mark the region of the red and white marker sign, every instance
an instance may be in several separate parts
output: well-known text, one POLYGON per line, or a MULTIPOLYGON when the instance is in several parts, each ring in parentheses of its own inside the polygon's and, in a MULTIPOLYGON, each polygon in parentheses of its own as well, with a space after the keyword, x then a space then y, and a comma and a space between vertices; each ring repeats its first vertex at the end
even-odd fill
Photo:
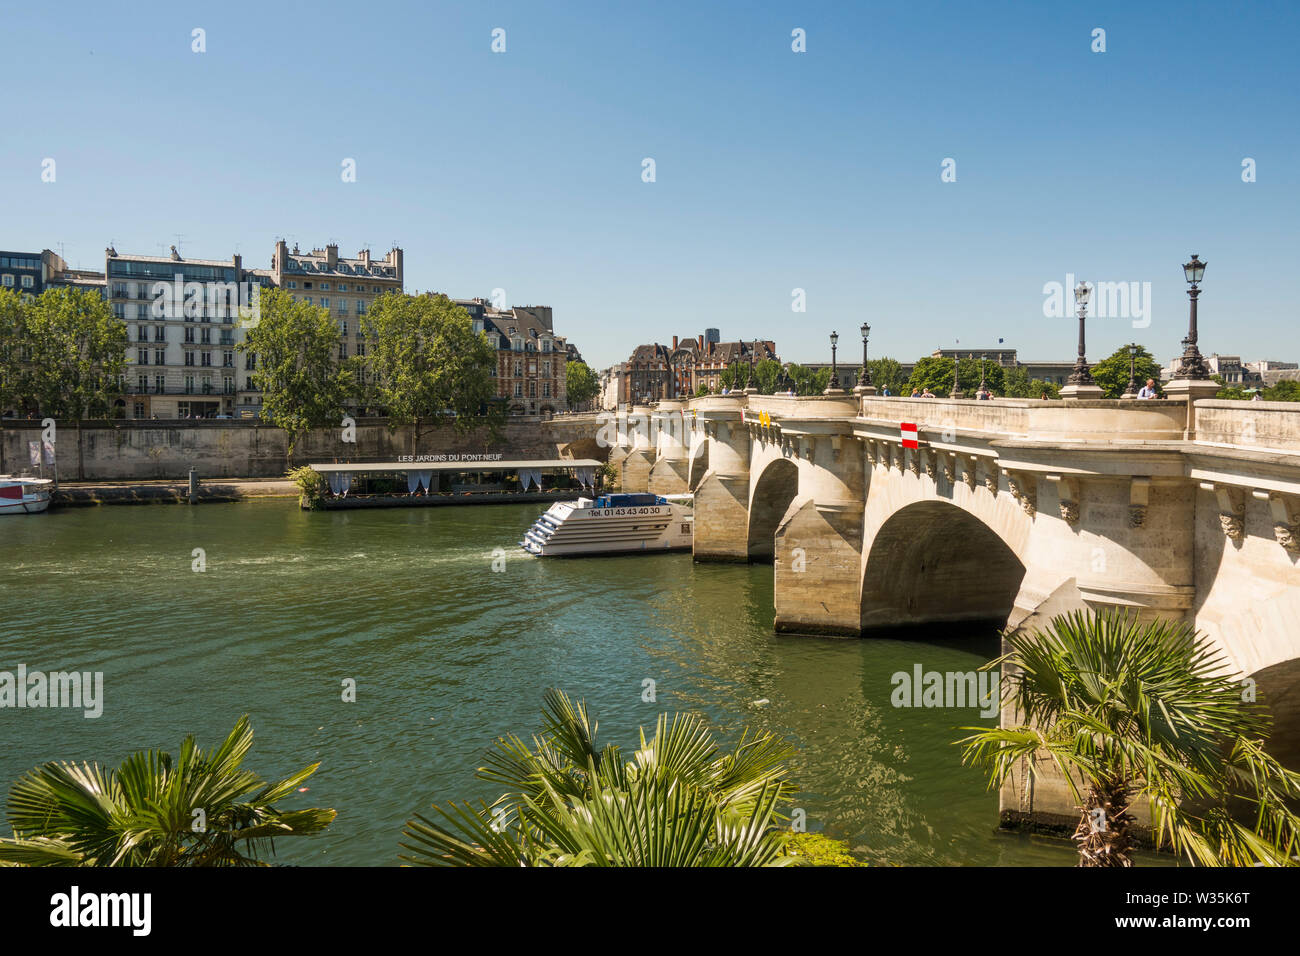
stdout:
POLYGON ((900 423, 901 444, 905 448, 917 449, 919 447, 918 438, 918 427, 916 423, 905 423, 900 423))

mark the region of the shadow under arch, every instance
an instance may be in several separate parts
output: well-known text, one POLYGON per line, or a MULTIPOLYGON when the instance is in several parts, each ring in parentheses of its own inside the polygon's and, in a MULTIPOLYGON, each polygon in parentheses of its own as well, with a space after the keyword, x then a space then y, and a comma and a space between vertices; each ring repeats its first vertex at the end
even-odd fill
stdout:
POLYGON ((1251 674, 1258 696, 1271 715, 1272 723, 1265 749, 1286 767, 1294 771, 1300 769, 1300 657, 1271 665, 1251 674))
POLYGON ((775 536, 777 528, 798 491, 798 467, 789 459, 778 459, 769 463, 757 480, 750 503, 747 538, 747 554, 750 561, 772 561, 775 553, 775 536))
POLYGON ((705 438, 698 441, 695 447, 691 449, 688 476, 688 490, 694 494, 709 467, 709 439, 705 438))
POLYGON ((900 509, 884 522, 871 540, 863 572, 861 614, 862 630, 903 628, 939 622, 971 622, 1003 627, 1009 618, 1026 569, 1013 550, 993 529, 963 508, 943 500, 915 502, 900 509))

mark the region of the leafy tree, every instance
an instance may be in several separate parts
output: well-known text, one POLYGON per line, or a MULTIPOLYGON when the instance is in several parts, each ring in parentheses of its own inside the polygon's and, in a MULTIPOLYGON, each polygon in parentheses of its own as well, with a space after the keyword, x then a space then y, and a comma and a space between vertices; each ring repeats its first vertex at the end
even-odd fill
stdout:
POLYGON ((719 388, 733 391, 744 388, 746 379, 749 374, 749 366, 747 362, 736 361, 731 363, 719 373, 719 388))
POLYGON ((412 452, 418 445, 422 425, 447 423, 463 433, 485 424, 496 434, 503 414, 491 374, 497 358, 484 333, 475 333, 470 315, 444 295, 412 295, 393 293, 376 299, 362 324, 378 338, 364 360, 390 418, 390 426, 413 425, 412 452))
POLYGON ((871 375, 872 383, 880 394, 887 388, 892 395, 896 396, 902 394, 907 380, 903 377, 901 364, 897 360, 887 357, 869 360, 867 364, 871 375))
MULTIPOLYGON (((908 394, 914 388, 921 392, 930 389, 936 396, 945 397, 952 393, 954 373, 953 358, 926 356, 918 360, 911 376, 900 394, 908 394)), ((1002 393, 1004 386, 1005 369, 995 362, 973 358, 962 358, 957 371, 960 387, 965 398, 974 398, 981 380, 985 381, 992 393, 1002 393)))
POLYGON ((0 862, 32 866, 165 866, 178 867, 263 865, 260 855, 274 852, 274 839, 323 831, 336 816, 333 809, 280 810, 275 805, 292 795, 319 767, 316 763, 271 784, 241 766, 254 740, 248 717, 244 715, 218 749, 207 753, 197 747, 191 735, 183 741, 178 758, 159 750, 135 751, 115 770, 88 763, 49 762, 25 774, 10 789, 6 810, 15 836, 0 840, 0 862))
POLYGON ((821 394, 828 386, 831 373, 829 368, 822 368, 815 370, 796 364, 791 364, 788 369, 788 373, 794 384, 795 395, 804 396, 821 394))
POLYGON ((1005 370, 1004 374, 1002 394, 1009 398, 1041 399, 1045 393, 1049 399, 1059 398, 1059 388, 1056 384, 1039 379, 1030 379, 1026 367, 1018 365, 1005 370))
MULTIPOLYGON (((1105 398, 1119 398, 1127 389, 1130 378, 1129 345, 1118 349, 1109 356, 1091 366, 1091 372, 1095 383, 1103 389, 1105 398)), ((1157 395, 1161 393, 1160 385, 1161 371, 1159 364, 1145 348, 1134 343, 1136 350, 1134 363, 1137 384, 1140 389, 1148 379, 1153 379, 1156 384, 1157 395)))
POLYGON ((1290 380, 1283 380, 1264 390, 1261 398, 1266 401, 1283 402, 1300 402, 1300 381, 1290 380))
POLYGON ((1076 834, 1081 866, 1131 866, 1131 804, 1136 798, 1147 801, 1156 841, 1199 865, 1292 865, 1300 845, 1300 819, 1293 810, 1300 795, 1300 775, 1285 768, 1263 750, 1269 719, 1261 706, 1244 702, 1241 684, 1224 676, 1233 672, 1211 642, 1185 622, 1141 621, 1118 610, 1097 615, 1081 612, 1057 617, 1041 633, 1008 635, 1011 652, 989 666, 1001 668, 1004 702, 1013 704, 1023 723, 1011 728, 980 729, 963 740, 963 761, 988 768, 993 785, 1001 785, 1023 759, 1034 777, 1046 766, 1060 773, 1081 808, 1076 834))
POLYGON ((697 397, 702 397, 710 394, 709 386, 701 382, 697 388, 695 395, 697 397))
POLYGON ((22 412, 29 399, 29 377, 31 373, 30 363, 23 351, 27 346, 26 317, 23 301, 18 293, 0 286, 0 413, 13 409, 22 412))
POLYGON ((744 735, 732 753, 723 753, 699 715, 659 715, 654 734, 648 740, 643 728, 632 761, 615 745, 596 746, 596 725, 582 703, 574 703, 560 691, 549 691, 544 701, 544 730, 529 745, 514 735, 499 739, 477 776, 508 791, 492 803, 433 805, 433 820, 418 815, 406 824, 403 861, 427 866, 777 866, 801 862, 786 849, 791 834, 778 826, 778 808, 793 792, 784 764, 792 754, 787 745, 770 734, 744 735))
POLYGON ((566 395, 569 408, 572 409, 594 398, 600 391, 600 385, 598 377, 584 362, 570 361, 566 365, 566 395))
POLYGON ((287 432, 289 439, 288 453, 291 459, 296 443, 312 429, 340 423, 353 380, 351 369, 338 360, 341 331, 326 308, 299 301, 283 290, 265 287, 260 294, 260 310, 257 318, 249 320, 244 341, 237 346, 237 350, 256 354, 257 367, 251 378, 262 393, 262 417, 287 432))
POLYGON ((92 415, 108 416, 114 399, 121 394, 121 381, 126 369, 127 330, 124 324, 113 315, 111 308, 97 291, 56 287, 22 300, 23 327, 30 356, 24 386, 30 402, 44 415, 74 418, 77 426, 78 478, 85 477, 81 422, 92 415))
POLYGON ((782 366, 778 361, 771 359, 762 359, 756 364, 754 372, 757 388, 760 393, 770 395, 775 393, 782 366))

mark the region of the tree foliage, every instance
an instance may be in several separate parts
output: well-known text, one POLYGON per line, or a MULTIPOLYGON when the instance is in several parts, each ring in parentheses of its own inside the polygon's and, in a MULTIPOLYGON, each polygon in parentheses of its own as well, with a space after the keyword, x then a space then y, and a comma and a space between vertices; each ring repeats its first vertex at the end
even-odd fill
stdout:
POLYGON ((434 805, 431 818, 419 814, 405 827, 402 859, 413 864, 435 866, 780 866, 800 861, 786 850, 790 833, 779 826, 778 808, 793 791, 784 766, 791 754, 787 745, 770 734, 744 734, 732 753, 723 752, 699 715, 661 715, 650 738, 641 730, 640 743, 629 761, 617 745, 596 746, 597 726, 582 703, 575 703, 558 690, 545 695, 544 730, 528 744, 514 735, 499 739, 477 776, 506 790, 494 803, 434 805))
POLYGON ((276 805, 291 796, 318 769, 316 763, 271 784, 241 766, 252 745, 253 732, 247 716, 241 718, 223 743, 212 751, 199 750, 192 735, 183 740, 178 757, 159 750, 139 751, 128 756, 116 770, 89 763, 49 762, 27 773, 10 787, 6 811, 15 836, 0 840, 0 861, 27 866, 157 866, 190 867, 265 865, 260 857, 274 853, 274 839, 322 832, 334 819, 335 810, 314 808, 281 811, 276 805))
POLYGON ((1004 704, 1012 704, 1023 722, 1014 727, 981 729, 963 740, 965 761, 988 768, 992 785, 1001 785, 1024 760, 1035 778, 1049 768, 1060 775, 1078 802, 1081 816, 1075 836, 1082 866, 1131 866, 1131 801, 1146 800, 1156 841, 1199 865, 1293 865, 1300 848, 1300 819, 1294 809, 1300 794, 1300 775, 1283 767, 1263 749, 1270 721, 1262 705, 1247 700, 1241 683, 1224 677, 1233 671, 1211 642, 1185 622, 1141 621, 1119 609, 1103 615, 1079 612, 1055 618, 1043 632, 1008 634, 1011 652, 988 666, 1001 668, 1004 704))
POLYGON ((96 416, 108 416, 114 399, 121 394, 121 380, 126 368, 127 331, 124 324, 116 318, 102 296, 92 290, 51 287, 38 296, 20 295, 0 289, 0 396, 4 407, 18 407, 46 415, 80 420, 96 416))
POLYGON ((326 308, 308 304, 279 289, 267 288, 261 291, 259 317, 248 321, 244 341, 237 346, 238 351, 255 353, 257 367, 250 378, 262 394, 261 416, 288 433, 290 457, 297 442, 311 429, 341 422, 354 381, 351 367, 338 359, 342 333, 326 308))
POLYGON ((577 361, 568 361, 566 365, 566 397, 569 408, 572 409, 595 398, 600 393, 600 384, 598 376, 583 362, 577 361))
MULTIPOLYGON (((1122 346, 1105 359, 1091 365, 1091 372, 1095 383, 1103 389, 1104 397, 1118 399, 1127 389, 1130 378, 1130 369, 1129 346, 1122 346)), ((1139 390, 1149 378, 1154 380, 1157 394, 1161 394, 1160 380, 1161 376, 1160 365, 1145 347, 1132 343, 1136 350, 1134 359, 1136 382, 1139 390)))
POLYGON ((464 432, 486 423, 495 429, 501 413, 491 372, 497 359, 483 332, 475 333, 470 315, 444 295, 412 295, 392 293, 376 299, 363 321, 363 328, 376 338, 362 365, 378 391, 379 401, 388 413, 391 426, 414 424, 417 441, 422 424, 446 423, 464 432))

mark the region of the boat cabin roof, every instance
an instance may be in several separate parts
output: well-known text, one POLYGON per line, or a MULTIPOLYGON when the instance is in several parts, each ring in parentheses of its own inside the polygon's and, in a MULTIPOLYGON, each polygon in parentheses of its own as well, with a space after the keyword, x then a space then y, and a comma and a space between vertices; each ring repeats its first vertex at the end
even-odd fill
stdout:
POLYGON ((593 459, 545 459, 541 460, 480 460, 375 462, 311 464, 312 469, 320 473, 343 472, 354 474, 420 471, 448 471, 455 472, 478 471, 506 471, 520 469, 562 469, 582 467, 598 467, 603 463, 593 459))

